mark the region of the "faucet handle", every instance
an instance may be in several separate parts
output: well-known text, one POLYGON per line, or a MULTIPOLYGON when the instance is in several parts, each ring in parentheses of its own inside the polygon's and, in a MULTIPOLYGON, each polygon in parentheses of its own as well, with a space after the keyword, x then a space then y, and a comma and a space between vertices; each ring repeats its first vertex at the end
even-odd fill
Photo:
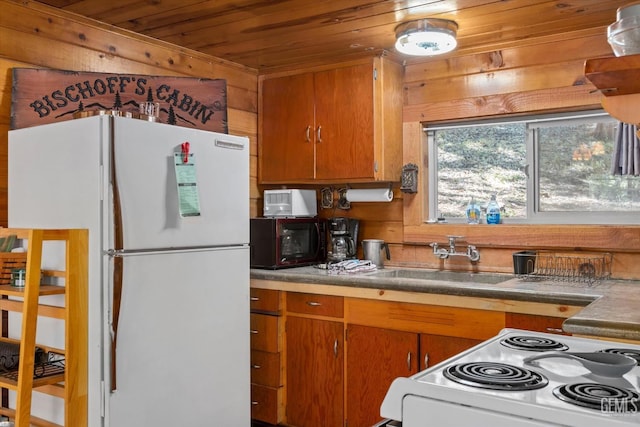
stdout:
POLYGON ((448 238, 450 244, 455 242, 457 238, 459 240, 465 239, 464 238, 464 236, 454 235, 449 235, 445 236, 448 238))

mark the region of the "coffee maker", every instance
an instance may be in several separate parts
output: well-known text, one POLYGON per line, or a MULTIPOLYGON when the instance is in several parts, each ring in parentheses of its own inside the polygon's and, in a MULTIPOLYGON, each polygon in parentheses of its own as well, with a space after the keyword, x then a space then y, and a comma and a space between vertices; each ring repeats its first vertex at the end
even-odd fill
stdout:
POLYGON ((333 217, 328 220, 329 243, 327 257, 329 262, 338 262, 343 260, 356 258, 358 230, 359 226, 359 220, 351 218, 341 217, 333 217))

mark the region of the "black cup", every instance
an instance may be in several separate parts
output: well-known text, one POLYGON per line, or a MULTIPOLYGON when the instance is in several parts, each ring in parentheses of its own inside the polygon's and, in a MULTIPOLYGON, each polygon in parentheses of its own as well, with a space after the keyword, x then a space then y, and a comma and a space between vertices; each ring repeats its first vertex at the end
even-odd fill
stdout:
POLYGON ((531 274, 535 271, 536 253, 535 251, 521 251, 513 253, 513 258, 514 274, 518 275, 522 275, 531 274))

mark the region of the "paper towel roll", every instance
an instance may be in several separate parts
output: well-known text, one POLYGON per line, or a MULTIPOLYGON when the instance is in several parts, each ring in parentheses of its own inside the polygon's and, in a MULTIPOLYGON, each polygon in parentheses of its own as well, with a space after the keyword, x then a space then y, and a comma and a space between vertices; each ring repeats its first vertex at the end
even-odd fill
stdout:
POLYGON ((387 187, 383 189, 379 188, 377 189, 348 189, 346 193, 346 199, 350 202, 389 202, 393 200, 393 191, 387 187))

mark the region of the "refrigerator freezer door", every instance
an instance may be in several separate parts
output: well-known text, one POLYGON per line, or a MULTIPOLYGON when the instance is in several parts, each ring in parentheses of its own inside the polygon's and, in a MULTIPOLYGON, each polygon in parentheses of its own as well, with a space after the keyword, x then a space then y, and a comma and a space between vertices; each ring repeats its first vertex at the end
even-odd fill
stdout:
POLYGON ((199 427, 211 425, 250 426, 249 365, 249 275, 248 271, 249 251, 247 247, 239 248, 129 255, 124 257, 124 286, 117 340, 117 388, 108 399, 108 425, 120 427, 163 426, 199 427))
POLYGON ((235 244, 249 244, 249 147, 248 138, 208 132, 181 127, 116 117, 114 121, 114 161, 122 214, 123 248, 127 250, 173 247, 212 246, 225 246, 235 244), (194 154, 197 190, 199 197, 200 217, 180 217, 174 160, 174 153, 180 153, 184 142, 189 142, 189 152, 194 154))

